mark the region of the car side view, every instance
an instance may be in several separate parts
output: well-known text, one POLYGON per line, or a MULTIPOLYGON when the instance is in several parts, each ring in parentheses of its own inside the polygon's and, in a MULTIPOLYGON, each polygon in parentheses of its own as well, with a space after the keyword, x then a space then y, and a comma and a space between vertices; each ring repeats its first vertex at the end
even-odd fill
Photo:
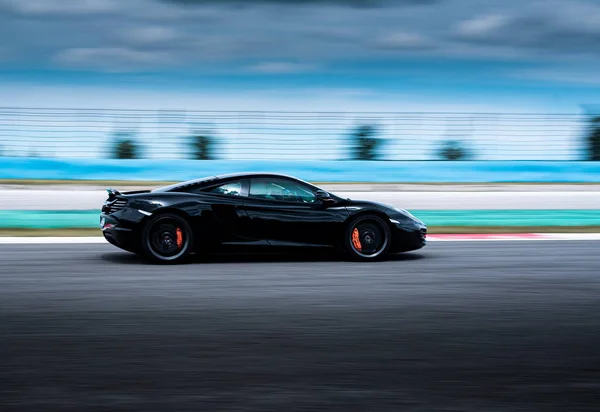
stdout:
POLYGON ((382 259, 388 254, 418 250, 426 245, 427 226, 407 211, 374 202, 346 199, 335 195, 302 180, 287 175, 260 173, 238 173, 210 177, 188 181, 156 189, 121 193, 113 189, 107 189, 108 197, 103 206, 100 217, 100 227, 107 241, 124 250, 143 255, 157 262, 168 263, 181 262, 191 254, 206 253, 242 247, 325 247, 340 250, 353 260, 370 261, 382 259))

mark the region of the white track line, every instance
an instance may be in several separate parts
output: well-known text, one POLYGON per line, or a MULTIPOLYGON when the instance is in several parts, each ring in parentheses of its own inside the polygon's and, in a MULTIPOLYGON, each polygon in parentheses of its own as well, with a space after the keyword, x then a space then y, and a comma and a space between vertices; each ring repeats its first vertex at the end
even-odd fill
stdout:
POLYGON ((600 233, 558 233, 556 234, 547 234, 544 236, 551 236, 552 240, 600 240, 600 233))
POLYGON ((592 240, 600 240, 600 233, 530 233, 526 234, 500 234, 446 235, 428 235, 427 240, 435 242, 439 241, 448 242, 468 242, 491 241, 554 241, 558 240, 563 241, 575 240, 573 241, 592 240))
MULTIPOLYGON (((504 192, 490 191, 453 191, 449 192, 409 191, 391 192, 373 191, 353 191, 339 192, 339 196, 379 202, 410 210, 462 210, 466 208, 480 210, 498 209, 509 210, 547 209, 586 210, 597 210, 600 203, 600 191, 581 190, 571 191, 508 191, 504 192)), ((78 190, 0 189, 0 210, 99 210, 107 197, 105 190, 78 190)))
MULTIPOLYGON (((428 235, 428 242, 469 242, 502 241, 540 241, 559 240, 563 241, 578 240, 600 240, 600 233, 559 233, 553 234, 547 233, 539 234, 533 233, 531 234, 500 234, 478 235, 428 235)), ((110 244, 102 237, 0 237, 0 244, 110 244)))
POLYGON ((108 243, 103 237, 0 237, 0 244, 97 244, 108 243))

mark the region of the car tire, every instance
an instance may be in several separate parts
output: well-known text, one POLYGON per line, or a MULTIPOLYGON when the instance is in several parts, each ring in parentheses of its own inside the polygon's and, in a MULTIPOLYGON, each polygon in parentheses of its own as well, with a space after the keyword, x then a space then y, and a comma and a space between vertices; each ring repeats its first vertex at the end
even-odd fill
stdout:
POLYGON ((170 213, 163 213, 153 216, 145 224, 141 234, 141 248, 145 256, 154 262, 159 263, 173 264, 180 263, 187 259, 194 246, 194 241, 192 228, 184 218, 176 214, 170 213))
POLYGON ((375 261, 383 259, 387 254, 391 245, 391 231, 387 223, 383 219, 376 215, 369 214, 356 217, 349 222, 344 233, 344 243, 346 254, 351 260, 360 261, 375 261))

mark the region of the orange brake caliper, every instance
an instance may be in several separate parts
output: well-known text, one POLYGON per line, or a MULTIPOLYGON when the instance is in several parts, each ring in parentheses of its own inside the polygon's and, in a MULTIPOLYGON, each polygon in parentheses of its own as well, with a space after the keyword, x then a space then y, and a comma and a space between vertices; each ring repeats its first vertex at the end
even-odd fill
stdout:
POLYGON ((355 228, 352 233, 352 241, 354 246, 359 252, 362 250, 362 246, 359 237, 359 233, 358 229, 355 228))
POLYGON ((181 248, 183 244, 183 237, 182 232, 180 228, 177 228, 176 231, 176 241, 178 248, 181 248))

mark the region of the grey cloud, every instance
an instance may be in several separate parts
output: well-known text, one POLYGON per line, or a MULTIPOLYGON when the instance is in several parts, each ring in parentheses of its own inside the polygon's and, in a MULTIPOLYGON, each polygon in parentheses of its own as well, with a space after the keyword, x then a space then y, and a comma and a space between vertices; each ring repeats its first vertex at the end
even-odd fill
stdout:
POLYGON ((309 5, 316 6, 328 4, 346 7, 356 7, 360 8, 369 7, 382 7, 388 4, 406 4, 411 5, 437 2, 437 0, 348 0, 255 0, 251 2, 244 0, 161 0, 166 2, 186 6, 221 5, 226 4, 247 7, 251 7, 258 4, 266 4, 289 5, 297 6, 298 5, 309 5))
POLYGON ((128 71, 144 69, 149 66, 168 66, 172 60, 168 53, 160 52, 147 52, 136 50, 121 48, 74 48, 59 52, 54 60, 61 65, 78 67, 83 68, 91 68, 100 69, 108 71, 128 71))
POLYGON ((315 67, 310 65, 304 64, 293 63, 285 62, 265 62, 249 67, 250 71, 261 73, 272 74, 284 74, 304 72, 313 70, 315 67))
POLYGON ((54 16, 63 17, 70 16, 93 15, 116 12, 120 9, 120 4, 118 0, 64 0, 60 1, 52 0, 0 0, 0 11, 13 14, 32 17, 41 16, 54 16))
POLYGON ((562 52, 566 53, 591 51, 597 48, 597 43, 600 39, 600 32, 595 33, 580 29, 576 26, 566 27, 561 25, 553 24, 547 20, 532 16, 512 19, 502 23, 492 29, 479 32, 459 32, 459 40, 491 46, 510 46, 510 47, 562 52))
POLYGON ((133 47, 150 47, 154 48, 162 46, 168 47, 175 43, 180 43, 185 40, 183 34, 178 30, 172 27, 157 25, 142 25, 144 26, 139 26, 127 28, 120 30, 118 30, 113 34, 118 41, 133 47))
POLYGON ((587 55, 597 59, 600 36, 600 7, 590 0, 508 0, 492 5, 476 0, 402 1, 362 0, 260 0, 252 3, 235 0, 63 0, 0 0, 0 37, 13 39, 5 44, 5 58, 43 66, 48 64, 102 70, 117 69, 162 68, 166 65, 194 67, 203 71, 212 61, 224 62, 243 70, 265 73, 288 73, 296 71, 325 69, 330 64, 342 61, 370 61, 411 56, 530 59, 540 55, 559 60, 568 55, 587 55), (230 7, 243 3, 247 7, 230 7))
POLYGON ((403 32, 393 32, 378 38, 374 41, 374 47, 390 50, 429 50, 436 47, 432 41, 424 36, 419 34, 403 32))
POLYGON ((527 69, 517 70, 507 73, 509 77, 528 80, 534 82, 543 82, 547 81, 572 85, 600 86, 600 73, 594 68, 574 66, 559 67, 552 67, 532 69, 527 69))
POLYGON ((531 51, 548 52, 563 54, 584 53, 594 53, 598 51, 598 43, 600 39, 600 6, 579 2, 548 1, 544 3, 535 3, 536 7, 525 8, 521 10, 481 15, 461 22, 457 24, 451 38, 463 42, 491 47, 509 47, 531 51))

